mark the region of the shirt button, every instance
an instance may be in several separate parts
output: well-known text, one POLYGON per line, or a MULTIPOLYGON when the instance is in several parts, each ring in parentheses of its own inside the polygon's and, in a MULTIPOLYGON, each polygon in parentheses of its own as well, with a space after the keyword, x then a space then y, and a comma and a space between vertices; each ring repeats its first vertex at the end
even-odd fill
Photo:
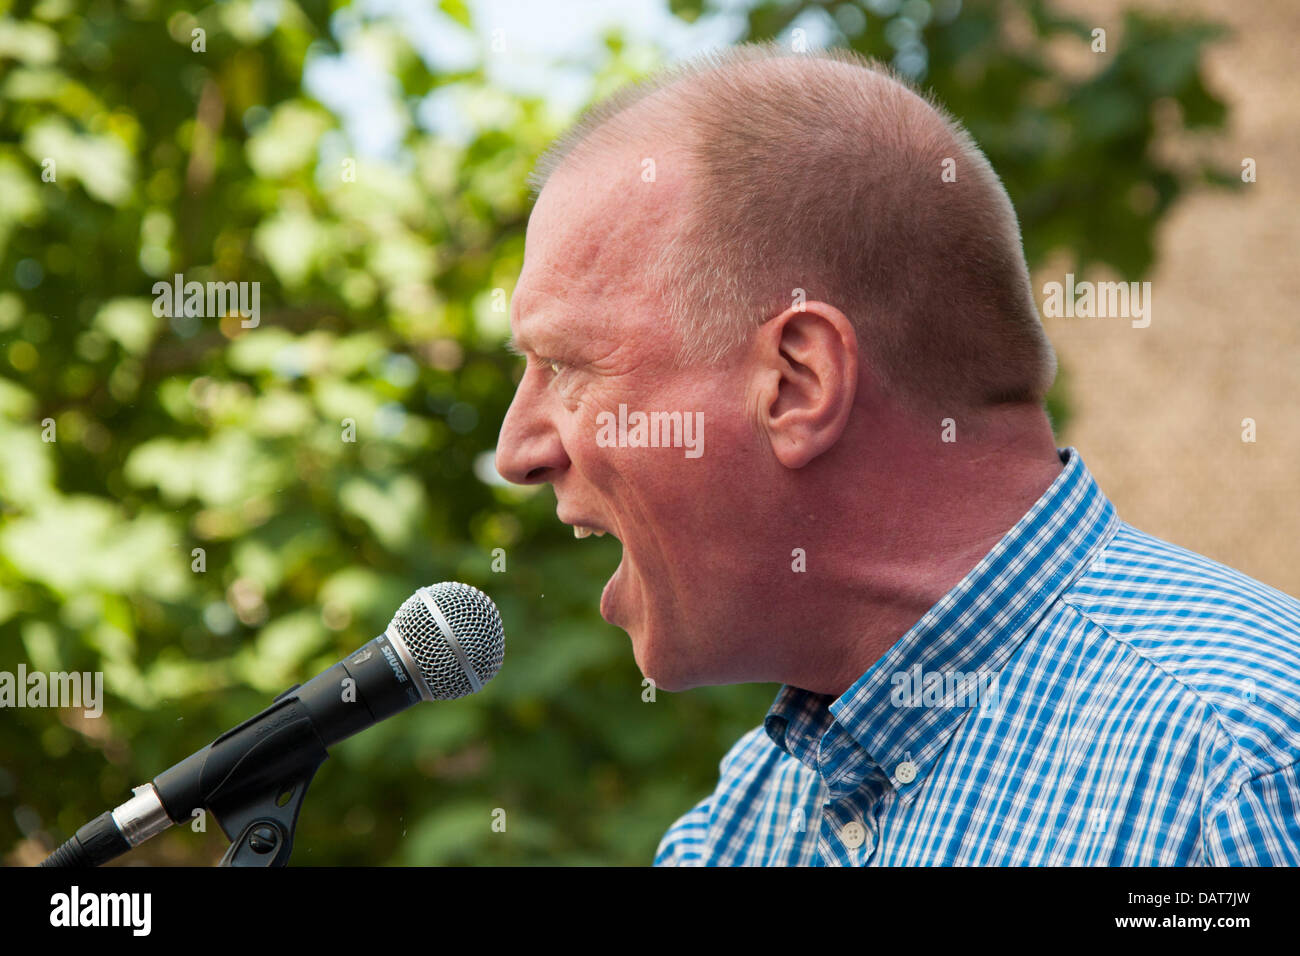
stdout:
POLYGON ((845 846, 851 849, 856 849, 861 846, 865 842, 866 834, 865 828, 859 823, 855 821, 852 821, 845 825, 840 832, 840 837, 845 846))
POLYGON ((917 775, 918 769, 915 763, 909 760, 899 763, 895 770, 895 777, 899 783, 907 784, 913 781, 917 775))

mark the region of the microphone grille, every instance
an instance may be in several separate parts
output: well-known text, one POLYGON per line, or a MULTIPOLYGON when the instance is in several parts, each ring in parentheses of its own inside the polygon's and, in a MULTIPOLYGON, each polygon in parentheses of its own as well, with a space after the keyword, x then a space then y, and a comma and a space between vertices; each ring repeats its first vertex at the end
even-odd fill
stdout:
POLYGON ((455 699, 472 693, 493 678, 500 669, 504 655, 504 632, 498 609, 488 596, 472 586, 458 582, 443 582, 419 590, 404 602, 394 616, 389 629, 402 639, 422 674, 434 700, 455 699), (449 642, 439 621, 440 615, 454 638, 449 642), (478 683, 477 688, 466 670, 466 664, 478 683))

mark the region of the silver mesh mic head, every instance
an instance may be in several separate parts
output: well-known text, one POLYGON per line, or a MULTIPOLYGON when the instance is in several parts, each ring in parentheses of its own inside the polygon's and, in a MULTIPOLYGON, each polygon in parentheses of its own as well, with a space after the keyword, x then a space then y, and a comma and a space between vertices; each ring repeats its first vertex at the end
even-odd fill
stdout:
POLYGON ((455 699, 477 691, 499 671, 504 658, 504 632, 498 609, 489 597, 472 586, 457 582, 444 582, 420 589, 404 602, 394 616, 386 632, 391 640, 400 641, 419 670, 429 693, 425 699, 440 700, 455 699))

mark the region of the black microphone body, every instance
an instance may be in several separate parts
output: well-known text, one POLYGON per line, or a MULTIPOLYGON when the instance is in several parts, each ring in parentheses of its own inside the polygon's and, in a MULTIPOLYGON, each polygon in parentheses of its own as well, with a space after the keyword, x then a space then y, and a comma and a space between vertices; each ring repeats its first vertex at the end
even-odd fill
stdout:
MULTIPOLYGON (((470 585, 446 582, 416 591, 399 609, 387 631, 317 676, 278 695, 269 706, 134 791, 133 799, 86 825, 45 860, 41 866, 99 866, 173 825, 189 821, 197 809, 211 810, 228 838, 237 839, 230 826, 270 799, 280 808, 292 802, 294 820, 304 790, 331 746, 423 700, 448 700, 478 691, 501 667, 505 642, 499 614, 491 599, 470 585)), ((291 844, 292 823, 290 819, 276 859, 281 866, 291 844)))
POLYGON ((195 808, 211 808, 220 820, 219 807, 239 802, 270 787, 296 780, 301 773, 318 764, 330 746, 422 700, 420 692, 386 635, 381 635, 305 684, 293 686, 275 698, 271 705, 155 778, 152 783, 172 823, 189 820, 195 808))

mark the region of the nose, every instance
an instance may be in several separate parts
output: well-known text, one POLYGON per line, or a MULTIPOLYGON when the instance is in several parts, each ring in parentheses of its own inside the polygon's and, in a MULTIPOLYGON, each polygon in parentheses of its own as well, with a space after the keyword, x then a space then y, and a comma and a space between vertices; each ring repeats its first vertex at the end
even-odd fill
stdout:
POLYGON ((530 369, 520 382, 502 425, 496 451, 496 467, 500 475, 510 482, 523 485, 554 481, 570 463, 559 434, 547 410, 549 406, 543 393, 533 385, 534 373, 530 369))

